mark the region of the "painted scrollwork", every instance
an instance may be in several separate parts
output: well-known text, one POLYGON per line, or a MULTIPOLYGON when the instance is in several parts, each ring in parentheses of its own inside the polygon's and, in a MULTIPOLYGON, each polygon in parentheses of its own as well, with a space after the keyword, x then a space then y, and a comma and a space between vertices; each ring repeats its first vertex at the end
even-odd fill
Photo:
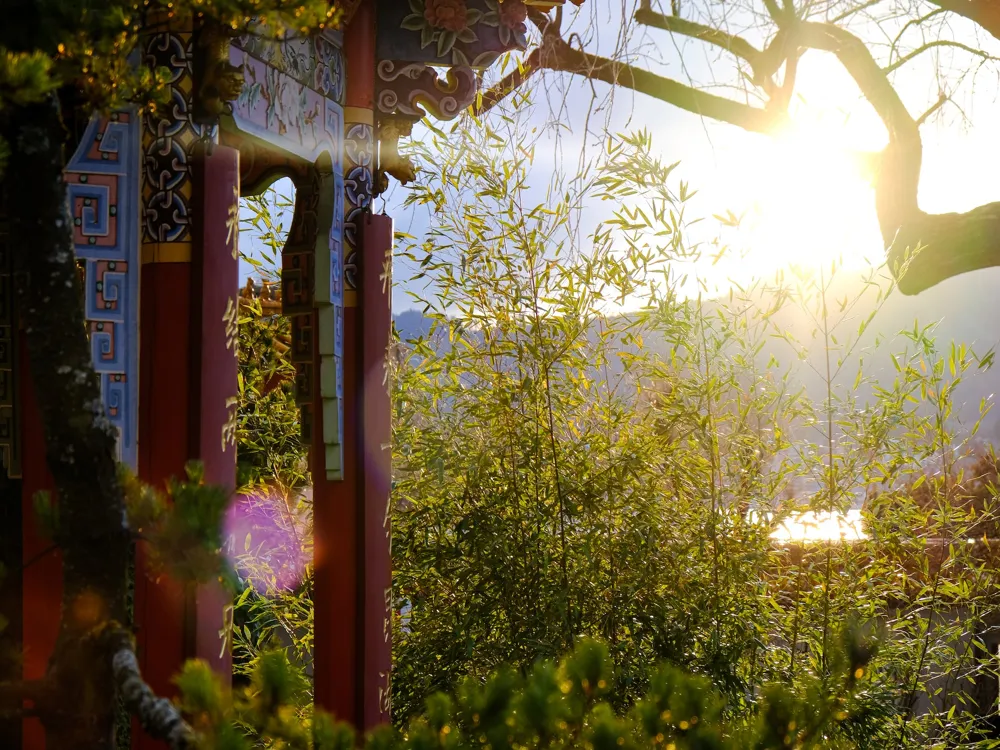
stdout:
POLYGON ((478 89, 477 73, 469 66, 451 67, 442 79, 435 69, 424 63, 408 63, 391 60, 381 60, 377 67, 378 82, 377 103, 380 114, 407 115, 419 119, 429 114, 438 120, 451 120, 474 102, 478 89))
MULTIPOLYGON (((141 142, 140 123, 134 112, 114 112, 106 118, 95 115, 90 122, 79 147, 65 168, 69 207, 73 222, 73 239, 76 256, 82 264, 85 311, 94 367, 101 379, 101 390, 106 416, 118 432, 118 458, 134 467, 137 457, 138 409, 138 333, 140 177, 138 170, 141 142)), ((172 196, 175 215, 151 222, 156 233, 171 235, 170 225, 179 226, 176 213, 182 205, 179 189, 182 181, 170 176, 170 169, 152 169, 147 158, 147 175, 152 171, 162 194, 172 196)), ((146 204, 147 227, 150 221, 150 204, 146 204)))

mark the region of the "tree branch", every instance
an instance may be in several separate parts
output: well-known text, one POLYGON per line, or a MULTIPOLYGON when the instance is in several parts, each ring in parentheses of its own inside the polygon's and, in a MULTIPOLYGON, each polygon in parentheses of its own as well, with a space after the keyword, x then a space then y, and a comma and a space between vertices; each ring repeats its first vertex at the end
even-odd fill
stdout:
POLYGON ((797 40, 800 45, 833 53, 851 76, 868 102, 872 105, 889 132, 890 140, 909 141, 915 138, 919 141, 919 134, 914 120, 884 72, 861 39, 846 30, 831 24, 803 22, 797 25, 797 40))
POLYGON ((896 50, 903 36, 909 28, 919 26, 928 21, 932 18, 945 12, 944 9, 938 8, 920 17, 908 20, 899 31, 894 38, 890 48, 890 60, 892 55, 896 50))
MULTIPOLYGON (((874 173, 876 210, 890 266, 904 294, 915 294, 955 275, 1000 264, 1000 203, 986 204, 963 214, 929 215, 919 210, 917 196, 923 154, 919 126, 948 99, 944 96, 920 117, 915 120, 861 38, 833 24, 799 21, 773 0, 764 0, 780 31, 767 49, 759 52, 739 37, 676 18, 656 15, 644 4, 636 18, 641 22, 714 44, 758 66, 771 49, 770 76, 787 60, 784 83, 765 110, 720 97, 622 62, 596 56, 573 48, 556 34, 544 33, 542 45, 531 54, 539 68, 572 73, 651 96, 690 112, 762 134, 772 134, 786 116, 781 108, 794 86, 796 63, 802 47, 833 52, 885 125, 890 144, 880 153, 860 157, 874 173)), ((992 29, 983 11, 990 4, 973 0, 932 0, 936 5, 972 18, 1000 39, 1000 2, 995 5, 996 18, 992 29)), ((920 52, 943 43, 930 44, 890 66, 892 71, 920 52)), ((975 50, 951 43, 975 54, 975 50)))
POLYGON ((771 134, 784 119, 784 113, 769 111, 705 92, 673 80, 627 64, 574 49, 560 38, 551 38, 543 48, 539 58, 540 68, 577 74, 615 86, 620 86, 657 98, 681 109, 713 119, 735 125, 751 132, 771 134))
POLYGON ((929 0, 930 3, 945 10, 973 21, 997 39, 1000 39, 1000 10, 994 0, 929 0))
POLYGON ((946 103, 949 101, 949 96, 943 92, 939 94, 937 101, 915 120, 918 126, 920 126, 946 103))
POLYGON ((750 64, 753 74, 753 84, 764 87, 770 96, 776 89, 771 79, 785 61, 795 54, 795 47, 790 32, 781 28, 764 50, 760 50, 741 37, 724 31, 679 17, 655 12, 647 7, 642 7, 636 11, 634 18, 638 23, 665 31, 700 40, 721 48, 750 64))
POLYGON ((982 205, 964 213, 928 214, 919 211, 905 221, 887 246, 887 253, 890 269, 897 278, 900 291, 908 295, 917 294, 945 280, 961 274, 1000 265, 1000 202, 982 205))
POLYGON ((952 47, 960 49, 972 55, 980 57, 984 60, 995 61, 1000 59, 981 50, 969 46, 962 43, 944 39, 927 42, 909 53, 901 57, 895 62, 883 69, 884 74, 889 74, 926 51, 938 47, 952 47))
POLYGON ((918 189, 922 158, 922 145, 917 122, 909 113, 895 89, 864 43, 852 33, 831 24, 803 22, 796 25, 796 37, 802 46, 827 51, 835 54, 854 81, 864 97, 874 109, 888 131, 889 143, 880 156, 875 179, 876 208, 884 243, 887 248, 894 242, 900 226, 919 214, 918 189))
POLYGON ((640 24, 704 41, 726 50, 754 66, 761 55, 761 51, 739 36, 677 16, 668 15, 656 12, 647 7, 641 7, 634 13, 634 19, 640 24))
POLYGON ((12 254, 31 377, 45 434, 46 460, 58 494, 59 524, 54 536, 62 554, 63 581, 61 621, 56 646, 49 659, 46 680, 52 689, 41 706, 36 704, 50 746, 102 750, 108 746, 116 713, 110 667, 87 661, 83 640, 103 620, 124 621, 126 612, 125 574, 131 539, 125 520, 124 497, 114 459, 117 433, 105 415, 98 379, 93 367, 82 305, 83 292, 76 264, 63 168, 63 150, 67 137, 57 96, 37 103, 10 108, 6 134, 12 147, 8 175, 17 175, 18 186, 7 191, 12 254))
POLYGON ((776 0, 764 0, 764 4, 767 11, 772 20, 780 25, 786 18, 786 14, 777 4, 776 0))

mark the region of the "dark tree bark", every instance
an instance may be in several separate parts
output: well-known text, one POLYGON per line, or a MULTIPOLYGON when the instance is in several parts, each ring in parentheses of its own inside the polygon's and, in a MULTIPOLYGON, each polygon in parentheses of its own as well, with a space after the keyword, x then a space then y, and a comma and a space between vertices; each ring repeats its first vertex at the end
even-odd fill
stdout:
POLYGON ((46 439, 47 461, 57 491, 58 521, 54 541, 62 551, 63 591, 60 631, 42 684, 22 686, 45 728, 47 746, 53 750, 112 750, 119 694, 151 735, 166 740, 172 748, 191 748, 194 735, 168 700, 157 699, 141 680, 131 640, 120 624, 126 622, 127 571, 131 539, 123 490, 119 482, 114 453, 117 435, 103 411, 98 378, 92 366, 72 238, 63 173, 66 143, 73 139, 63 125, 56 96, 39 103, 15 108, 8 112, 7 135, 13 150, 5 177, 9 185, 10 237, 18 298, 32 377, 46 439))
POLYGON ((130 537, 125 518, 124 500, 113 458, 116 436, 103 412, 98 378, 92 367, 74 253, 63 173, 65 133, 55 97, 38 104, 17 108, 11 113, 9 131, 12 150, 7 179, 17 181, 16 189, 10 190, 11 238, 16 283, 32 377, 46 437, 47 462, 57 488, 59 521, 54 540, 62 551, 64 584, 60 630, 47 675, 46 705, 35 707, 46 729, 49 748, 112 749, 117 698, 109 658, 95 660, 84 645, 102 623, 126 621, 126 575, 130 537))

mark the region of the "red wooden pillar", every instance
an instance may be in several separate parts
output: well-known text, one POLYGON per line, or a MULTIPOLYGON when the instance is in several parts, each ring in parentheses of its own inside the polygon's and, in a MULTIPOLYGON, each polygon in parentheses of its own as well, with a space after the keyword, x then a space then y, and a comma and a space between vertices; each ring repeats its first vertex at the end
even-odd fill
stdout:
MULTIPOLYGON (((315 698, 318 706, 364 730, 388 718, 387 672, 390 659, 384 609, 389 568, 388 543, 384 525, 386 500, 368 479, 379 474, 386 483, 389 477, 368 447, 388 442, 388 398, 366 400, 370 360, 379 348, 383 357, 388 339, 388 312, 368 318, 368 299, 362 279, 381 274, 385 247, 379 251, 377 261, 370 261, 362 239, 373 187, 374 137, 375 2, 362 2, 345 33, 346 81, 344 181, 343 371, 341 381, 343 448, 340 478, 330 479, 325 462, 323 431, 336 427, 334 418, 316 419, 312 458, 315 540, 315 698), (372 524, 378 529, 373 543, 372 524)), ((376 244, 392 234, 372 234, 376 244)), ((384 390, 379 364, 378 388, 384 390)))
MULTIPOLYGON (((191 331, 192 251, 190 242, 144 244, 140 284, 140 373, 138 439, 138 474, 144 481, 162 488, 170 476, 181 476, 189 453, 190 411, 191 331)), ((176 693, 171 681, 186 656, 184 631, 185 597, 182 588, 175 582, 150 570, 144 545, 140 543, 136 549, 134 602, 137 654, 144 677, 157 694, 167 696, 176 693)), ((137 724, 133 724, 133 747, 147 749, 163 747, 145 737, 137 724)))
MULTIPOLYGON (((201 170, 195 181, 195 201, 200 210, 201 225, 197 226, 193 274, 192 327, 199 341, 193 349, 192 376, 192 414, 195 420, 191 435, 191 457, 203 461, 205 482, 224 487, 231 492, 235 490, 237 459, 236 431, 238 402, 238 303, 239 281, 238 239, 239 183, 239 152, 235 149, 217 146, 200 161, 201 170)), ((220 635, 226 626, 225 613, 233 600, 218 582, 198 588, 189 607, 189 620, 193 625, 191 654, 207 661, 228 681, 232 673, 231 651, 220 635)))
POLYGON ((393 225, 390 217, 368 213, 363 220, 361 236, 363 273, 361 277, 362 329, 361 363, 362 431, 360 449, 362 466, 363 534, 363 679, 362 686, 364 727, 368 728, 390 720, 389 674, 391 666, 391 556, 390 498, 391 478, 391 406, 387 362, 391 330, 391 273, 393 225))
MULTIPOLYGON (((235 313, 239 284, 236 248, 239 184, 238 151, 216 146, 209 157, 197 151, 192 157, 191 223, 186 242, 144 243, 141 287, 140 335, 141 339, 140 382, 139 473, 144 480, 160 487, 170 476, 183 477, 186 462, 192 458, 204 461, 206 481, 234 488, 236 459, 234 423, 237 397, 236 322, 235 313)), ((231 669, 230 653, 220 637, 225 608, 230 603, 217 584, 185 592, 177 583, 150 570, 141 546, 137 554, 135 608, 139 657, 143 673, 155 691, 165 696, 175 692, 171 681, 187 658, 203 658, 228 679, 231 669)), ((137 733, 136 748, 161 747, 137 733)))

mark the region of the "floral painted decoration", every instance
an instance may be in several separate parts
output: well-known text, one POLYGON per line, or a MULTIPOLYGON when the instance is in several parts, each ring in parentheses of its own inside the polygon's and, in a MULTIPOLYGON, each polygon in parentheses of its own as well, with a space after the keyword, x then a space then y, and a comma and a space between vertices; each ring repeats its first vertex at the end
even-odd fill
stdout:
POLYGON ((451 52, 456 42, 473 43, 479 40, 472 28, 483 17, 481 11, 468 8, 464 0, 409 0, 410 14, 404 18, 401 25, 403 29, 421 32, 421 49, 435 44, 438 56, 444 56, 451 52))
POLYGON ((487 6, 489 10, 482 19, 482 24, 497 27, 501 43, 505 45, 512 45, 522 48, 527 45, 525 36, 527 29, 525 22, 527 18, 527 6, 523 0, 487 0, 487 6))
POLYGON ((468 27, 468 10, 463 0, 425 0, 424 17, 430 26, 459 34, 468 27))
POLYGON ((488 11, 482 18, 482 24, 498 28, 500 42, 506 46, 512 46, 523 49, 527 46, 526 31, 527 6, 523 0, 486 0, 488 11))

